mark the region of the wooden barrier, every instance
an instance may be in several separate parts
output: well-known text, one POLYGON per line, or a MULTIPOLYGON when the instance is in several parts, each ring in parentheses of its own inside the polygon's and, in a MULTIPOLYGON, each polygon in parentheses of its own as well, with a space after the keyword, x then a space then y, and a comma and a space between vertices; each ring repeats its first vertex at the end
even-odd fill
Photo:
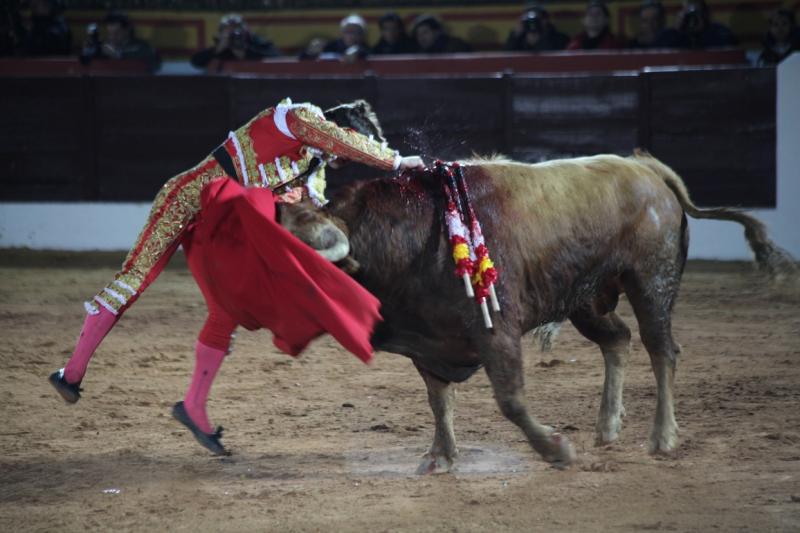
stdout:
MULTIPOLYGON (((289 94, 296 101, 312 101, 323 107, 362 97, 373 103, 391 144, 405 153, 419 153, 428 158, 450 159, 500 152, 519 160, 534 162, 553 158, 605 153, 629 154, 636 146, 647 148, 682 174, 699 205, 775 206, 775 70, 766 68, 657 69, 638 72, 560 75, 521 74, 517 75, 305 78, 217 76, 75 77, 10 77, 0 83, 0 115, 4 117, 0 137, 1 201, 150 201, 167 178, 199 162, 233 129, 289 94)), ((375 171, 354 165, 343 171, 329 173, 333 185, 342 180, 375 175, 375 171)))
POLYGON ((381 76, 400 76, 434 74, 462 75, 467 74, 486 74, 500 72, 532 73, 595 72, 638 70, 648 67, 673 66, 722 65, 746 65, 747 61, 744 50, 736 48, 695 51, 659 50, 622 50, 572 51, 541 53, 499 53, 423 55, 374 56, 352 63, 344 63, 338 60, 322 60, 312 61, 289 58, 277 58, 260 61, 240 61, 218 62, 210 66, 209 71, 218 73, 296 76, 300 77, 345 75, 352 76, 370 73, 381 76))
POLYGON ((81 76, 104 75, 145 75, 149 73, 149 66, 145 61, 127 59, 123 60, 93 59, 89 64, 83 65, 77 57, 50 57, 46 58, 0 58, 0 76, 18 76, 22 77, 39 76, 81 76))

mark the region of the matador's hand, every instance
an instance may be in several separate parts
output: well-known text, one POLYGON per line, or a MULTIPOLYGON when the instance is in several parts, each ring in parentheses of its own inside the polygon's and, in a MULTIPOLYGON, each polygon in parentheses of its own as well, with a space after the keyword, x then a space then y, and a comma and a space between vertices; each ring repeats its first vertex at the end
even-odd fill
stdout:
POLYGON ((417 156, 409 156, 401 158, 398 170, 403 171, 403 170, 414 169, 421 170, 425 168, 425 164, 421 157, 417 156))

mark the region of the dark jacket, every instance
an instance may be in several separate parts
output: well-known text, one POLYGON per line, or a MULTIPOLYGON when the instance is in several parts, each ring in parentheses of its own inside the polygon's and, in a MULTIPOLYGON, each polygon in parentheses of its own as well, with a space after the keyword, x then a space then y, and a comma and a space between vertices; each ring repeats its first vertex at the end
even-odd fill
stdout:
POLYGON ((80 54, 80 61, 84 64, 88 64, 94 59, 138 60, 146 63, 150 72, 157 71, 161 64, 161 58, 155 49, 147 42, 134 36, 119 52, 119 56, 112 57, 106 54, 101 43, 94 46, 85 47, 80 54))
MULTIPOLYGON (((342 39, 338 39, 329 42, 323 49, 322 54, 326 54, 330 56, 336 56, 334 55, 342 56, 346 54, 348 50, 348 48, 342 39)), ((369 53, 368 47, 364 44, 356 45, 356 50, 355 55, 359 58, 365 58, 369 53)))
POLYGON ((566 50, 583 50, 606 49, 617 49, 623 47, 622 43, 606 28, 603 32, 596 37, 590 38, 585 31, 576 35, 568 45, 566 50))
POLYGON ((731 30, 722 24, 710 22, 703 31, 698 33, 685 31, 681 32, 682 36, 689 48, 699 49, 720 47, 733 46, 738 45, 738 40, 731 30))
MULTIPOLYGON (((280 51, 272 42, 255 35, 250 34, 246 41, 244 60, 257 60, 270 57, 275 57, 280 55, 280 51)), ((229 47, 220 52, 216 52, 216 47, 212 47, 196 52, 191 59, 191 64, 198 68, 206 68, 212 60, 229 61, 234 61, 239 59, 229 47)))
POLYGON ((422 53, 433 54, 451 53, 470 52, 472 51, 471 46, 463 40, 442 33, 430 47, 426 49, 419 48, 418 52, 422 53))
POLYGON ((371 48, 371 54, 380 55, 403 54, 411 54, 417 51, 416 43, 410 38, 406 36, 402 36, 395 44, 390 44, 382 38, 371 48))
POLYGON ((37 16, 32 18, 32 25, 30 30, 25 32, 22 41, 21 51, 22 55, 39 56, 70 55, 71 51, 72 36, 69 28, 63 18, 59 16, 37 16))
POLYGON ((774 38, 771 34, 767 34, 763 41, 763 49, 759 56, 758 61, 758 66, 775 65, 779 63, 794 52, 800 52, 800 29, 795 28, 790 35, 788 48, 778 48, 774 38))
POLYGON ((676 30, 671 28, 664 28, 657 36, 655 40, 651 43, 641 43, 635 38, 629 41, 628 48, 639 49, 666 48, 684 48, 688 47, 688 42, 682 34, 676 30))
POLYGON ((525 38, 525 32, 519 33, 511 31, 506 41, 505 49, 511 51, 536 51, 534 52, 564 50, 570 41, 569 37, 565 34, 557 30, 552 24, 548 24, 541 38, 533 46, 529 45, 525 38))

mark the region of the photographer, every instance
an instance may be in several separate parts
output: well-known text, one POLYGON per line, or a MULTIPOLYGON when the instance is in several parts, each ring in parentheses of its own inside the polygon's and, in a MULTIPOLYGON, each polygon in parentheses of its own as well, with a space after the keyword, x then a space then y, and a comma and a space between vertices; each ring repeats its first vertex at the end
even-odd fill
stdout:
POLYGON ((351 14, 340 21, 340 35, 337 39, 326 44, 320 55, 319 59, 339 59, 344 62, 351 63, 365 58, 369 52, 368 46, 366 44, 366 23, 362 16, 355 14, 351 14))
POLYGON ((215 46, 200 51, 194 54, 191 59, 191 64, 198 68, 206 68, 212 60, 230 61, 235 60, 256 60, 280 55, 280 51, 270 42, 255 35, 250 32, 241 16, 237 14, 228 14, 223 17, 219 24, 217 36, 214 38, 215 46))
POLYGON ((87 28, 87 34, 83 49, 80 56, 80 61, 84 64, 88 64, 94 59, 127 60, 138 60, 147 64, 149 71, 153 72, 159 69, 161 61, 156 51, 145 41, 136 37, 133 24, 127 15, 117 12, 110 12, 104 20, 106 39, 101 41, 97 24, 90 24, 87 28))
POLYGON ((505 49, 512 51, 550 51, 563 50, 569 41, 569 37, 556 29, 549 19, 549 14, 544 8, 535 7, 525 12, 520 18, 516 28, 510 34, 506 42, 505 49))
POLYGON ((63 9, 63 2, 59 0, 30 0, 30 21, 27 27, 23 27, 19 22, 18 14, 10 20, 12 24, 9 29, 13 31, 13 40, 17 42, 16 51, 17 55, 28 56, 61 56, 70 54, 72 37, 70 30, 62 15, 63 9))
POLYGON ((730 29, 721 24, 711 21, 709 9, 704 0, 687 0, 684 4, 683 10, 678 14, 678 30, 681 35, 682 40, 689 48, 700 49, 719 47, 734 46, 738 44, 738 40, 730 29))

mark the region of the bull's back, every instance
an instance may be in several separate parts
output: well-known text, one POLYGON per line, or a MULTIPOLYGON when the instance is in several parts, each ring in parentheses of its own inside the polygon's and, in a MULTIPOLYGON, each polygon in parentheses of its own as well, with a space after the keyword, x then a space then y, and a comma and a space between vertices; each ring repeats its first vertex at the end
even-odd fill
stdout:
MULTIPOLYGON (((598 156, 531 165, 507 162, 464 162, 464 173, 470 188, 470 196, 482 226, 491 255, 500 273, 500 285, 506 318, 517 314, 523 327, 542 318, 561 319, 593 291, 607 271, 623 270, 636 254, 649 253, 647 247, 656 247, 660 230, 679 231, 682 210, 657 173, 632 157, 598 156)), ((420 179, 380 180, 359 184, 332 199, 333 213, 345 220, 349 228, 353 255, 363 265, 357 279, 383 301, 383 312, 407 323, 436 324, 436 329, 418 333, 430 336, 445 330, 451 338, 463 318, 461 308, 452 304, 463 301, 463 287, 456 278, 443 219, 444 201, 441 184, 428 177, 420 179)), ((475 314, 471 306, 465 306, 465 316, 475 314)))
MULTIPOLYGON (((474 163, 467 168, 467 173, 476 183, 487 182, 491 187, 477 187, 476 204, 485 203, 484 212, 488 216, 487 241, 495 244, 496 261, 508 281, 521 289, 522 309, 531 309, 550 320, 564 319, 576 306, 581 306, 616 275, 634 267, 643 255, 676 254, 674 249, 664 251, 664 241, 679 245, 681 239, 683 210, 658 173, 638 159, 605 155, 555 161, 533 165, 507 162, 474 163)), ((541 318, 522 311, 531 322, 541 318)))

